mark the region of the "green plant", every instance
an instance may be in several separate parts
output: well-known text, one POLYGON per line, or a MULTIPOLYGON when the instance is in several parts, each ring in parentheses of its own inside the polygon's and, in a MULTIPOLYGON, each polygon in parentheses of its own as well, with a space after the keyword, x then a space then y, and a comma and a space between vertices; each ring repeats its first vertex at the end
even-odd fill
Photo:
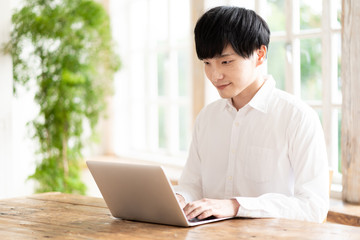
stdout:
POLYGON ((114 55, 108 15, 101 5, 91 0, 25 0, 21 8, 13 14, 12 19, 13 27, 10 41, 5 48, 13 57, 14 93, 19 85, 28 86, 28 82, 36 82, 37 87, 35 101, 40 107, 38 117, 29 123, 34 131, 33 137, 38 143, 38 151, 39 161, 34 174, 28 177, 38 182, 37 192, 55 191, 85 194, 86 187, 80 178, 80 166, 82 159, 82 150, 84 145, 83 128, 87 123, 93 131, 100 115, 106 106, 105 97, 111 94, 113 74, 120 68, 120 60, 115 53, 114 55))

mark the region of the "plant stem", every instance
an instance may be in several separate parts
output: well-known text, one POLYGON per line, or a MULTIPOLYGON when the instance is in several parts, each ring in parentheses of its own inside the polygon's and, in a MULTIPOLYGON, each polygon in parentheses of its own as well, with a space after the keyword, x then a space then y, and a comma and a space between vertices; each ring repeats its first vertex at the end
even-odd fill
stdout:
MULTIPOLYGON (((64 131, 62 142, 62 158, 64 173, 64 179, 67 179, 69 172, 69 168, 67 156, 67 134, 66 134, 68 130, 67 128, 67 124, 65 122, 64 131)), ((64 181, 64 185, 66 189, 66 181, 64 181)))

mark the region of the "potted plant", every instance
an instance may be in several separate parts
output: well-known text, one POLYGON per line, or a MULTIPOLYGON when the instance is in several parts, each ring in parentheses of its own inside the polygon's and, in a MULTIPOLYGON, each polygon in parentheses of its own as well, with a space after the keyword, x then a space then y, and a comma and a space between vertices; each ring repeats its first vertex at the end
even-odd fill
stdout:
POLYGON ((84 144, 83 130, 86 123, 93 131, 100 116, 106 106, 105 97, 112 93, 113 74, 120 68, 120 62, 118 56, 114 54, 108 14, 100 4, 90 0, 25 0, 21 8, 14 13, 12 17, 13 26, 10 41, 5 48, 11 55, 13 60, 14 93, 19 85, 27 85, 31 82, 35 82, 36 88, 35 102, 39 105, 39 114, 29 124, 33 130, 33 137, 39 145, 37 151, 39 158, 35 172, 29 178, 33 179, 38 183, 36 192, 58 191, 63 192, 85 194, 86 187, 80 178, 80 166, 82 159, 82 151, 84 144))

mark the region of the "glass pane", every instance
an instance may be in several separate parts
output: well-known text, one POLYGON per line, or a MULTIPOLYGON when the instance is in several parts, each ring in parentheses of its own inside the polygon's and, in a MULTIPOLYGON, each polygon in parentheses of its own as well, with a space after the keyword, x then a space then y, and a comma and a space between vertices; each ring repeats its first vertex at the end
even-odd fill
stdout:
POLYGON ((171 6, 170 13, 170 26, 171 24, 170 32, 172 41, 176 44, 182 44, 186 43, 190 32, 192 32, 188 30, 190 29, 190 10, 189 1, 188 1, 171 0, 170 5, 171 6))
POLYGON ((332 28, 341 28, 341 13, 342 9, 341 4, 342 6, 341 0, 332 0, 331 3, 331 18, 332 24, 331 22, 332 28))
POLYGON ((306 100, 322 100, 322 92, 321 69, 321 38, 316 38, 314 39, 304 39, 300 41, 301 61, 300 72, 301 70, 301 97, 306 100))
POLYGON ((241 7, 244 7, 245 8, 254 10, 255 8, 255 1, 243 0, 229 0, 229 5, 241 7))
POLYGON ((300 29, 303 30, 308 29, 321 28, 321 21, 322 5, 322 1, 306 0, 300 0, 300 29))
MULTIPOLYGON (((158 47, 159 46, 164 46, 165 43, 168 38, 168 1, 166 0, 150 0, 150 30, 151 38, 156 40, 155 41, 158 47)), ((147 26, 147 21, 144 21, 139 23, 143 24, 141 25, 147 26)), ((144 41, 147 38, 142 38, 141 41, 144 41)))
POLYGON ((146 123, 144 119, 146 119, 145 114, 145 107, 142 101, 135 101, 130 104, 130 116, 131 122, 129 128, 130 126, 131 138, 131 145, 132 149, 137 150, 142 150, 146 149, 146 123))
POLYGON ((270 28, 271 32, 280 31, 285 31, 285 0, 268 0, 268 2, 266 12, 266 20, 270 28))
POLYGON ((159 148, 161 148, 166 149, 168 146, 168 138, 166 128, 167 117, 166 116, 166 108, 163 106, 159 106, 158 115, 159 123, 158 121, 159 126, 158 124, 159 133, 158 131, 159 137, 159 148))
POLYGON ((130 84, 131 92, 130 90, 131 96, 140 96, 136 99, 143 98, 145 95, 145 56, 143 52, 141 51, 137 51, 132 53, 131 62, 130 61, 131 80, 130 84))
POLYGON ((285 42, 281 41, 282 42, 276 42, 274 41, 270 43, 268 53, 268 62, 267 60, 268 67, 268 71, 274 78, 275 79, 277 88, 284 90, 285 90, 285 64, 286 66, 285 59, 285 42))
POLYGON ((332 83, 331 81, 332 93, 332 103, 339 104, 341 104, 342 100, 341 83, 341 35, 342 34, 338 33, 332 35, 331 49, 332 55, 331 64, 330 69, 331 77, 332 83))
POLYGON ((145 72, 145 57, 143 51, 137 51, 132 53, 130 65, 130 73, 131 81, 129 82, 130 86, 129 93, 130 99, 130 116, 132 137, 131 146, 134 149, 138 150, 142 150, 146 148, 146 134, 145 113, 145 106, 144 104, 146 92, 145 83, 146 85, 145 72))
POLYGON ((341 87, 342 89, 341 72, 341 35, 339 34, 338 33, 335 37, 336 40, 333 42, 335 42, 337 51, 335 51, 335 53, 337 57, 337 62, 336 60, 337 66, 336 66, 337 68, 337 97, 336 101, 337 103, 341 103, 342 101, 342 92, 341 87))
POLYGON ((218 6, 227 5, 227 4, 228 3, 223 0, 205 0, 204 3, 205 7, 205 11, 206 11, 211 8, 218 6))
POLYGON ((207 10, 213 7, 225 5, 235 6, 242 7, 249 9, 254 9, 255 7, 255 1, 243 0, 226 0, 228 1, 222 0, 205 0, 205 9, 207 10))
POLYGON ((190 90, 190 73, 190 60, 189 51, 186 49, 183 50, 178 52, 178 70, 179 90, 179 96, 189 96, 190 90))
POLYGON ((166 94, 166 80, 165 80, 167 76, 166 71, 168 65, 169 60, 168 59, 168 54, 163 52, 159 52, 157 58, 157 66, 158 84, 158 96, 165 96, 166 94))
POLYGON ((314 109, 317 113, 321 122, 322 125, 323 122, 323 117, 322 110, 318 108, 314 108, 314 109))
POLYGON ((189 146, 190 124, 190 114, 189 109, 191 109, 187 106, 180 106, 179 111, 179 147, 180 151, 187 151, 189 146))
POLYGON ((147 6, 146 1, 142 0, 138 1, 136 1, 132 2, 130 9, 130 15, 129 23, 130 25, 129 29, 130 35, 130 39, 132 39, 132 41, 130 41, 131 47, 134 50, 141 48, 144 48, 145 41, 142 40, 146 38, 146 26, 143 22, 147 22, 147 6))

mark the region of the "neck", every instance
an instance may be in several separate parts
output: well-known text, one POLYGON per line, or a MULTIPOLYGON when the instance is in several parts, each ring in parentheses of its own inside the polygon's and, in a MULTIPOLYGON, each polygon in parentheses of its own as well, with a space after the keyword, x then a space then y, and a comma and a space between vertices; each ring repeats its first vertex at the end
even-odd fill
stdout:
POLYGON ((240 109, 250 102, 250 101, 255 95, 262 86, 264 83, 264 79, 262 75, 259 75, 255 81, 254 81, 238 95, 232 98, 232 103, 234 107, 238 110, 240 109))

